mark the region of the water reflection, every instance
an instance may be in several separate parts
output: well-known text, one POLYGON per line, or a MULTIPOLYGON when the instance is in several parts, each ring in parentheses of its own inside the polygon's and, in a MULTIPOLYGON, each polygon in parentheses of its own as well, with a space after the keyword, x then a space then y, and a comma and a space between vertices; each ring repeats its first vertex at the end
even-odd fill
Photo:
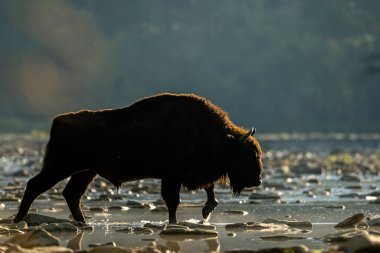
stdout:
MULTIPOLYGON (((207 239, 203 241, 206 243, 207 249, 206 251, 209 252, 220 252, 220 243, 218 239, 207 239)), ((167 241, 166 243, 166 247, 170 250, 168 251, 177 252, 181 252, 181 248, 179 243, 177 242, 179 241, 167 241)))
POLYGON ((85 232, 84 231, 80 231, 77 235, 68 241, 67 247, 73 250, 74 251, 78 251, 82 250, 82 242, 83 236, 85 232))

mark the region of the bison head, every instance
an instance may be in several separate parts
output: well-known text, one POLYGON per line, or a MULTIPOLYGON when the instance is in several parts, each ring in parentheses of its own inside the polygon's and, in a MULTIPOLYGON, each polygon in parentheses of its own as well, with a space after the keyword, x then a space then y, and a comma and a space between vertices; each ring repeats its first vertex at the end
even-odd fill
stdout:
POLYGON ((227 135, 229 150, 228 154, 227 171, 227 175, 234 195, 239 195, 241 191, 245 188, 259 186, 261 183, 262 161, 261 160, 261 148, 257 140, 253 136, 256 129, 252 128, 253 129, 244 134, 239 136, 227 135))

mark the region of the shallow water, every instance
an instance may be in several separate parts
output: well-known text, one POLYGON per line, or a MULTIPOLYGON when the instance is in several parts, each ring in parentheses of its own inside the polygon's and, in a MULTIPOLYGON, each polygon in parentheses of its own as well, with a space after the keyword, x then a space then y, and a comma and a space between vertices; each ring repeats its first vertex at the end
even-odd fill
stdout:
MULTIPOLYGON (((102 180, 97 180, 86 193, 83 203, 86 216, 92 216, 87 220, 94 230, 82 232, 78 234, 66 233, 54 234, 61 239, 61 245, 77 249, 87 249, 90 244, 114 242, 118 245, 130 247, 147 245, 153 240, 176 251, 189 252, 205 250, 224 251, 238 248, 245 249, 254 249, 293 246, 302 244, 314 249, 329 248, 328 244, 316 239, 336 231, 334 227, 337 223, 356 213, 363 212, 368 219, 380 215, 380 205, 369 203, 379 198, 380 166, 380 139, 378 135, 289 135, 267 135, 262 141, 264 156, 263 186, 253 191, 264 194, 279 194, 279 201, 270 201, 249 199, 253 189, 245 190, 239 198, 233 198, 228 188, 217 186, 216 191, 219 203, 209 222, 215 226, 219 234, 217 239, 185 241, 166 240, 161 238, 158 231, 148 235, 120 233, 115 230, 131 226, 141 226, 148 222, 165 223, 167 219, 167 211, 153 212, 148 206, 160 198, 159 189, 159 180, 146 180, 135 183, 125 183, 118 195, 112 185, 102 180), (306 221, 312 222, 313 226, 312 231, 230 231, 225 228, 226 224, 242 222, 260 222, 267 218, 306 221), (260 237, 269 235, 285 235, 304 238, 295 240, 283 241, 266 240, 260 237), (117 211, 111 210, 111 206, 126 207, 128 200, 134 200, 146 206, 117 211), (222 214, 228 210, 242 210, 248 212, 247 215, 222 214), (92 207, 101 207, 103 211, 91 211, 92 207), (230 232, 236 233, 235 237, 228 236, 230 232), (342 176, 350 176, 354 178, 342 179, 342 176), (252 205, 251 201, 259 202, 252 205)), ((0 136, 0 171, 2 176, 0 180, 0 218, 6 218, 16 213, 20 198, 28 178, 37 173, 40 167, 44 144, 48 139, 41 137, 11 135, 13 136, 0 136)), ((69 218, 69 211, 60 194, 66 181, 64 181, 35 201, 31 211, 60 218, 69 218)), ((181 193, 182 204, 178 210, 178 220, 201 220, 201 209, 207 196, 204 191, 190 192, 184 189, 181 193)), ((8 240, 9 236, 0 235, 0 242, 8 240)))

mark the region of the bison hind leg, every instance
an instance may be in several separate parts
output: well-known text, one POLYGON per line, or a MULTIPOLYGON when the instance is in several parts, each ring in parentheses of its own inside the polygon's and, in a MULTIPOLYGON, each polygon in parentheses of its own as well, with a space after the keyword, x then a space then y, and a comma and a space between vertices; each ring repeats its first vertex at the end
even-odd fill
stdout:
POLYGON ((93 181, 97 174, 91 170, 85 170, 72 175, 63 192, 63 195, 66 201, 74 220, 80 223, 85 223, 85 219, 82 212, 80 207, 81 199, 87 188, 89 184, 93 181))
POLYGON ((218 202, 216 198, 215 197, 214 188, 214 184, 211 184, 205 188, 205 190, 207 194, 207 200, 203 208, 202 209, 202 215, 203 217, 206 221, 210 219, 211 214, 215 208, 218 204, 218 202))

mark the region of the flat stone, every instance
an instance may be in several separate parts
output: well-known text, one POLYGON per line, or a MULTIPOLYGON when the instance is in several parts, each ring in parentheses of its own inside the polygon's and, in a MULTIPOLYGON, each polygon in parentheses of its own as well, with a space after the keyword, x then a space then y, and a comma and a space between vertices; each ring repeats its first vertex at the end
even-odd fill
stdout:
POLYGON ((128 200, 126 204, 128 207, 133 208, 144 208, 145 206, 141 203, 137 201, 132 200, 128 200))
POLYGON ((334 226, 334 228, 344 228, 342 229, 350 228, 354 228, 358 226, 362 221, 364 218, 364 214, 362 213, 358 213, 346 219, 334 226))
POLYGON ((186 228, 188 229, 182 228, 174 228, 170 229, 166 229, 160 232, 159 234, 161 238, 171 240, 179 241, 191 239, 195 240, 198 239, 204 239, 217 238, 218 236, 218 232, 213 230, 196 229, 192 229, 186 228))
POLYGON ((289 227, 287 225, 283 224, 263 223, 249 222, 247 223, 239 223, 227 224, 225 227, 226 230, 252 230, 264 232, 282 231, 286 231, 289 227))
POLYGON ((106 211, 106 210, 100 207, 90 207, 89 210, 91 212, 96 212, 101 213, 106 211))
POLYGON ((292 228, 310 229, 312 229, 312 223, 308 221, 296 221, 280 220, 268 218, 264 220, 263 223, 283 224, 284 224, 292 228))
POLYGON ((263 240, 270 241, 281 241, 298 240, 303 240, 307 238, 303 237, 287 236, 285 235, 274 235, 270 236, 263 236, 259 237, 263 240))
POLYGON ((146 223, 142 226, 145 228, 149 228, 155 230, 161 230, 165 229, 167 225, 165 224, 158 224, 150 223, 146 223))
POLYGON ((175 224, 168 224, 166 227, 166 229, 174 229, 178 228, 183 229, 188 229, 188 227, 183 225, 175 224))
POLYGON ((179 222, 178 225, 184 226, 192 229, 196 228, 197 229, 214 230, 216 230, 216 227, 214 225, 206 224, 197 223, 187 222, 179 222))
POLYGON ((68 220, 64 219, 60 219, 44 215, 33 213, 28 213, 22 220, 26 222, 29 226, 35 226, 40 225, 44 223, 54 223, 71 222, 68 220))
POLYGON ((331 205, 324 207, 327 209, 337 209, 344 210, 345 208, 345 206, 343 205, 331 205))
POLYGON ((279 194, 277 193, 261 193, 253 192, 255 193, 251 193, 249 197, 250 200, 279 200, 281 198, 279 194))
POLYGON ((222 214, 235 215, 240 215, 244 216, 249 214, 248 213, 247 211, 239 210, 227 210, 223 212, 222 213, 222 214))
POLYGON ((359 178, 355 176, 349 175, 345 175, 341 177, 340 180, 340 181, 353 182, 359 182, 361 181, 360 178, 359 178))
POLYGON ((47 231, 43 229, 37 229, 39 230, 30 231, 24 234, 17 235, 7 241, 9 243, 17 244, 24 248, 29 248, 41 246, 57 246, 60 244, 60 240, 56 237, 51 234, 47 231))

